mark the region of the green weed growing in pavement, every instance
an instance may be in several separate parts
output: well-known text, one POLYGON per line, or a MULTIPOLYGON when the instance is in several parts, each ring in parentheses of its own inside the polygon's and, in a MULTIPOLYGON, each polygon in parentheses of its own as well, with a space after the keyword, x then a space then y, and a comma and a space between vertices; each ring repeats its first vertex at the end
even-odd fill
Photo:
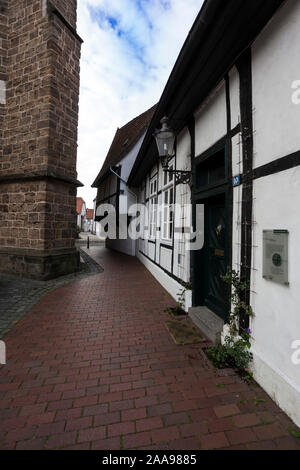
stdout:
POLYGON ((300 438, 300 432, 298 432, 293 428, 291 426, 289 427, 288 428, 288 429, 291 435, 297 438, 300 438))
POLYGON ((245 400, 240 400, 240 404, 247 404, 248 402, 248 400, 243 399, 245 400))
MULTIPOLYGON (((228 267, 226 274, 222 277, 223 281, 230 286, 230 304, 232 308, 229 313, 228 323, 229 327, 229 334, 225 337, 223 345, 218 345, 208 348, 206 352, 208 357, 216 368, 220 368, 235 367, 243 371, 247 370, 250 363, 253 359, 253 355, 250 351, 251 343, 251 331, 249 328, 244 330, 239 337, 239 317, 242 311, 245 315, 252 316, 253 312, 251 306, 247 305, 243 298, 243 294, 250 288, 249 283, 240 279, 240 275, 234 270, 228 267)), ((252 374, 248 372, 249 379, 252 374)))
POLYGON ((183 315, 185 312, 185 292, 190 289, 191 289, 191 287, 190 283, 182 283, 182 287, 178 293, 177 294, 177 299, 176 307, 168 307, 164 310, 165 312, 176 316, 183 315))
POLYGON ((219 383, 215 386, 218 388, 225 388, 225 385, 223 383, 219 383))
POLYGON ((266 401, 265 399, 261 398, 259 398, 255 397, 254 400, 254 405, 257 406, 258 406, 259 403, 265 403, 266 401))

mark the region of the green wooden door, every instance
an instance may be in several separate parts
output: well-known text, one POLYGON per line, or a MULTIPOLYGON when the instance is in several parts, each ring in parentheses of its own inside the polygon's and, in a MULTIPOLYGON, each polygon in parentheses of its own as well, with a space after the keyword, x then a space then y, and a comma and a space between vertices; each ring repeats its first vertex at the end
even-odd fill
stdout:
POLYGON ((226 272, 227 261, 226 244, 227 235, 225 195, 219 195, 207 200, 205 204, 205 235, 202 261, 203 259, 202 281, 203 279, 203 303, 222 318, 225 319, 228 312, 228 305, 226 285, 222 279, 222 277, 226 272))

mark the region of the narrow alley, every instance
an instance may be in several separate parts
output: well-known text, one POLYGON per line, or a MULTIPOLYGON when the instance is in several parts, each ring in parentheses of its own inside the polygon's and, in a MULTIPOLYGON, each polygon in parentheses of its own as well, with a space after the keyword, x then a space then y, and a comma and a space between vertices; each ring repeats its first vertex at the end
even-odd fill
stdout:
POLYGON ((95 246, 86 251, 104 268, 103 272, 58 288, 44 296, 16 325, 4 338, 7 349, 7 364, 0 367, 0 449, 178 449, 182 450, 213 449, 300 449, 299 439, 292 436, 290 430, 297 428, 258 385, 245 383, 232 369, 215 371, 203 353, 203 345, 179 346, 174 343, 164 323, 168 318, 165 308, 174 305, 174 301, 137 259, 110 251, 100 246, 95 246))

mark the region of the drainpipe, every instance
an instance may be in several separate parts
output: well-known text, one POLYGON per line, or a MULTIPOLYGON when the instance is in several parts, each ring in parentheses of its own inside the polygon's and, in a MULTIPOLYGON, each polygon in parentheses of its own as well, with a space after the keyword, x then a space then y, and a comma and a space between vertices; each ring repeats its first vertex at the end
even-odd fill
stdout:
POLYGON ((120 178, 122 177, 115 172, 111 166, 110 167, 110 171, 126 185, 127 187, 128 192, 132 194, 135 198, 136 204, 137 202, 137 196, 134 192, 130 190, 127 184, 127 180, 126 182, 123 178, 120 178))

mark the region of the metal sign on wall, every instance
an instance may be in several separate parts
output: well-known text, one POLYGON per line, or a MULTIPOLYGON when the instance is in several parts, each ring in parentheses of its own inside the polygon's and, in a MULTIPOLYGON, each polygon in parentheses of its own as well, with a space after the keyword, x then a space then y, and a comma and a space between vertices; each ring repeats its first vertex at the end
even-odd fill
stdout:
POLYGON ((285 285, 289 285, 288 272, 288 238, 289 232, 286 230, 263 230, 263 278, 271 280, 285 285))

